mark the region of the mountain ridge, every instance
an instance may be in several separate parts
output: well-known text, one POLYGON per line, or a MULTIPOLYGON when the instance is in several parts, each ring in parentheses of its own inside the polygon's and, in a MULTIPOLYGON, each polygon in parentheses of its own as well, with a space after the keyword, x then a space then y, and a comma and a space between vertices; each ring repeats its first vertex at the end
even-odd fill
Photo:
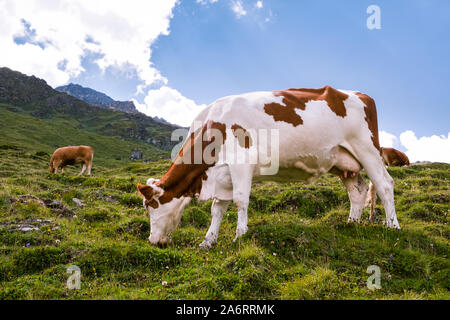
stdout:
POLYGON ((94 106, 113 109, 131 113, 135 113, 139 112, 132 101, 117 101, 113 99, 104 93, 91 88, 82 86, 78 84, 70 83, 67 85, 55 87, 55 91, 64 92, 76 98, 94 106))
POLYGON ((91 105, 66 93, 55 90, 47 84, 45 80, 3 67, 0 71, 0 103, 7 105, 10 110, 41 119, 56 121, 64 120, 79 129, 105 136, 114 136, 120 139, 138 142, 148 145, 153 145, 162 150, 170 150, 177 142, 171 141, 171 131, 181 127, 174 125, 160 122, 139 112, 130 113, 119 110, 103 108, 91 105))
MULTIPOLYGON (((54 89, 60 92, 64 92, 76 98, 94 106, 122 111, 130 113, 141 113, 137 109, 133 101, 123 101, 115 100, 106 94, 100 91, 87 87, 81 86, 80 84, 70 83, 67 85, 59 86, 54 89)), ((155 116, 157 117, 151 117, 153 120, 164 123, 169 124, 165 119, 155 116)))

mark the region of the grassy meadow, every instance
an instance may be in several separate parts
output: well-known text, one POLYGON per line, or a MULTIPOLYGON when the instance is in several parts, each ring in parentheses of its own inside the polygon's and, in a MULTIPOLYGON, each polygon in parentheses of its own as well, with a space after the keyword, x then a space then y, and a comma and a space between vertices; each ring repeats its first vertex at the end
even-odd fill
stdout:
MULTIPOLYGON (((9 142, 0 146, 0 299, 450 299, 449 201, 450 164, 434 164, 388 169, 395 181, 396 208, 402 230, 389 230, 383 226, 384 209, 378 204, 373 221, 368 221, 368 208, 364 211, 361 224, 348 224, 349 201, 345 190, 338 178, 327 174, 311 185, 288 182, 261 182, 253 185, 249 210, 249 232, 233 244, 237 217, 235 208, 230 206, 223 220, 217 246, 209 251, 198 248, 210 223, 210 202, 200 203, 194 201, 184 212, 180 226, 174 234, 172 243, 163 249, 148 244, 149 220, 142 207, 142 201, 136 190, 136 183, 145 183, 147 177, 160 177, 170 165, 168 159, 146 163, 128 163, 124 160, 108 161, 109 153, 95 158, 92 177, 77 177, 80 167, 68 167, 63 175, 50 175, 46 167, 51 147, 21 143, 13 134, 18 128, 11 128, 9 142), (367 288, 367 267, 375 264, 381 268, 381 289, 372 291, 367 288), (81 268, 81 290, 69 290, 65 284, 69 276, 65 271, 71 264, 81 268), (73 197, 84 201, 85 205, 79 208, 73 201, 73 197)), ((27 127, 19 129, 33 131, 34 122, 27 122, 27 127)), ((93 141, 101 138, 92 133, 93 141)))

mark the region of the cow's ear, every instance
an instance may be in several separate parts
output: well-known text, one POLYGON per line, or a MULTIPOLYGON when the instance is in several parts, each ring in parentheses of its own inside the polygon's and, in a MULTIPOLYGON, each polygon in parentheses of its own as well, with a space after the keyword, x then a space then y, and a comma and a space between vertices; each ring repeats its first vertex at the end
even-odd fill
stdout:
POLYGON ((147 185, 138 184, 137 187, 138 190, 140 194, 141 194, 148 200, 152 199, 154 192, 153 188, 147 185))

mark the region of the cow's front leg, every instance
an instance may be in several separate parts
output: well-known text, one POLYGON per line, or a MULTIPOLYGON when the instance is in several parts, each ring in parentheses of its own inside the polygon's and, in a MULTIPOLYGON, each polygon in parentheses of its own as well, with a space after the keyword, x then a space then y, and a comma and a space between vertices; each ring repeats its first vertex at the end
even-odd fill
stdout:
POLYGON ((217 241, 219 230, 223 216, 227 209, 229 205, 230 201, 228 200, 224 200, 214 199, 211 209, 212 221, 204 240, 200 245, 200 247, 205 248, 211 248, 217 241))

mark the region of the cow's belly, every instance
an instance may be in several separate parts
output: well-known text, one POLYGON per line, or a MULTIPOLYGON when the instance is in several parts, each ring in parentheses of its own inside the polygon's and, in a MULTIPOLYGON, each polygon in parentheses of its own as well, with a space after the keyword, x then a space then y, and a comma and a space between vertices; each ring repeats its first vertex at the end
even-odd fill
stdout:
MULTIPOLYGON (((282 163, 275 174, 271 175, 264 175, 260 174, 261 167, 256 164, 253 178, 253 182, 270 181, 284 182, 289 181, 305 181, 309 183, 313 181, 321 175, 328 172, 332 172, 340 175, 344 172, 358 173, 362 168, 358 161, 344 148, 338 146, 325 153, 316 156, 296 157, 282 163)), ((200 202, 211 199, 229 200, 233 200, 233 186, 228 164, 217 164, 206 171, 207 178, 203 183, 199 198, 200 202)))
POLYGON ((253 181, 254 182, 271 181, 275 182, 298 181, 310 181, 316 177, 316 175, 310 173, 304 170, 295 168, 279 168, 277 175, 263 175, 259 174, 254 176, 253 181))
POLYGON ((67 159, 63 160, 63 161, 62 165, 65 166, 72 165, 76 165, 81 163, 85 161, 81 158, 73 158, 71 159, 67 159))
POLYGON ((360 164, 344 147, 336 146, 327 151, 322 151, 315 154, 311 154, 307 156, 293 157, 285 157, 283 161, 280 161, 278 171, 276 174, 268 175, 262 174, 261 166, 256 167, 254 181, 263 181, 267 180, 276 181, 302 181, 311 182, 323 174, 330 172, 337 174, 347 171, 347 172, 358 173, 362 168, 360 164))

